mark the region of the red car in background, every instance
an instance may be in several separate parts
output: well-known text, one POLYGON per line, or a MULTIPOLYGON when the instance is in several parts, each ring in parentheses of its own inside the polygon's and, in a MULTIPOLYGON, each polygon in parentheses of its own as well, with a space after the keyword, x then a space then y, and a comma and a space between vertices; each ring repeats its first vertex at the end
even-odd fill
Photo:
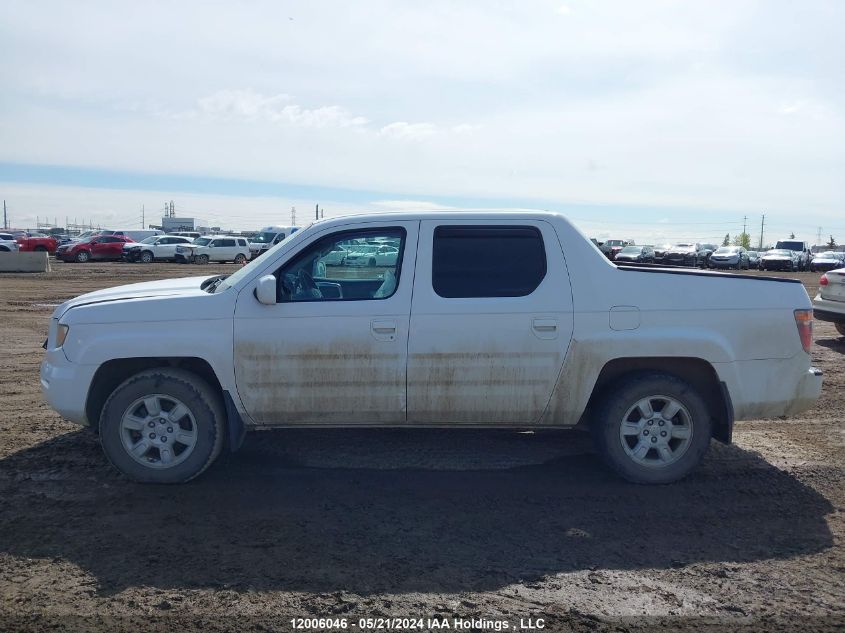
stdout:
POLYGON ((83 263, 93 260, 118 260, 122 258, 124 243, 135 241, 127 236, 105 235, 98 235, 81 242, 65 244, 59 247, 56 252, 56 257, 62 261, 83 263))
POLYGON ((52 237, 44 235, 32 233, 25 233, 17 235, 15 239, 19 246, 20 252, 26 252, 43 251, 51 254, 55 253, 58 246, 58 240, 52 237))

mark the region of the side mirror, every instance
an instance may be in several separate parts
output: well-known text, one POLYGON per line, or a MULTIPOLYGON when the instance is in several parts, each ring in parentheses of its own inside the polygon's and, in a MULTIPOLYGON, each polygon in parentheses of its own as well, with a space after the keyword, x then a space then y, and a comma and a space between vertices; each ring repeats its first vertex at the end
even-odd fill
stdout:
POLYGON ((258 301, 265 305, 274 305, 277 303, 276 294, 277 281, 275 276, 271 275, 265 275, 259 279, 255 291, 255 295, 258 301))

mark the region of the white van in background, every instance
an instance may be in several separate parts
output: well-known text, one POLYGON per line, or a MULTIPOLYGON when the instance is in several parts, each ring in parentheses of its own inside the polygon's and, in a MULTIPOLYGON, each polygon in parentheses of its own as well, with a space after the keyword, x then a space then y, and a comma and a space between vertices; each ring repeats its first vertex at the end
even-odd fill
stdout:
POLYGON ((264 253, 275 245, 283 240, 299 229, 299 227, 287 226, 269 226, 261 229, 254 237, 250 239, 249 245, 252 260, 264 253))

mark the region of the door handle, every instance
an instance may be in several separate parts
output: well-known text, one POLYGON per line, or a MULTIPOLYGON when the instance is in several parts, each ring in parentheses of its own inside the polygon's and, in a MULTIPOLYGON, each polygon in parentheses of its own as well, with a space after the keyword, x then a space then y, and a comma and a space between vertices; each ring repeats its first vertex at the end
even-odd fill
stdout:
POLYGON ((544 318, 534 318, 532 321, 532 329, 535 336, 541 339, 556 339, 558 335, 558 323, 556 319, 544 318))
POLYGON ((384 341, 392 341, 396 339, 397 325, 396 320, 371 320, 371 333, 377 340, 384 341))
POLYGON ((533 319, 532 325, 535 330, 540 331, 557 331, 557 321, 553 319, 533 319))

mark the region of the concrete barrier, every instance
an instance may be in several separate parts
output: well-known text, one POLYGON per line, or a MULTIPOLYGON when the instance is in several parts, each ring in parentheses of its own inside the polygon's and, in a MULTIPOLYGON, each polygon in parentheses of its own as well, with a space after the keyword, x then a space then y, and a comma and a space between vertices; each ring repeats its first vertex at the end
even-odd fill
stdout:
POLYGON ((0 272, 50 272, 50 267, 49 257, 47 252, 39 251, 41 252, 0 252, 0 272))

